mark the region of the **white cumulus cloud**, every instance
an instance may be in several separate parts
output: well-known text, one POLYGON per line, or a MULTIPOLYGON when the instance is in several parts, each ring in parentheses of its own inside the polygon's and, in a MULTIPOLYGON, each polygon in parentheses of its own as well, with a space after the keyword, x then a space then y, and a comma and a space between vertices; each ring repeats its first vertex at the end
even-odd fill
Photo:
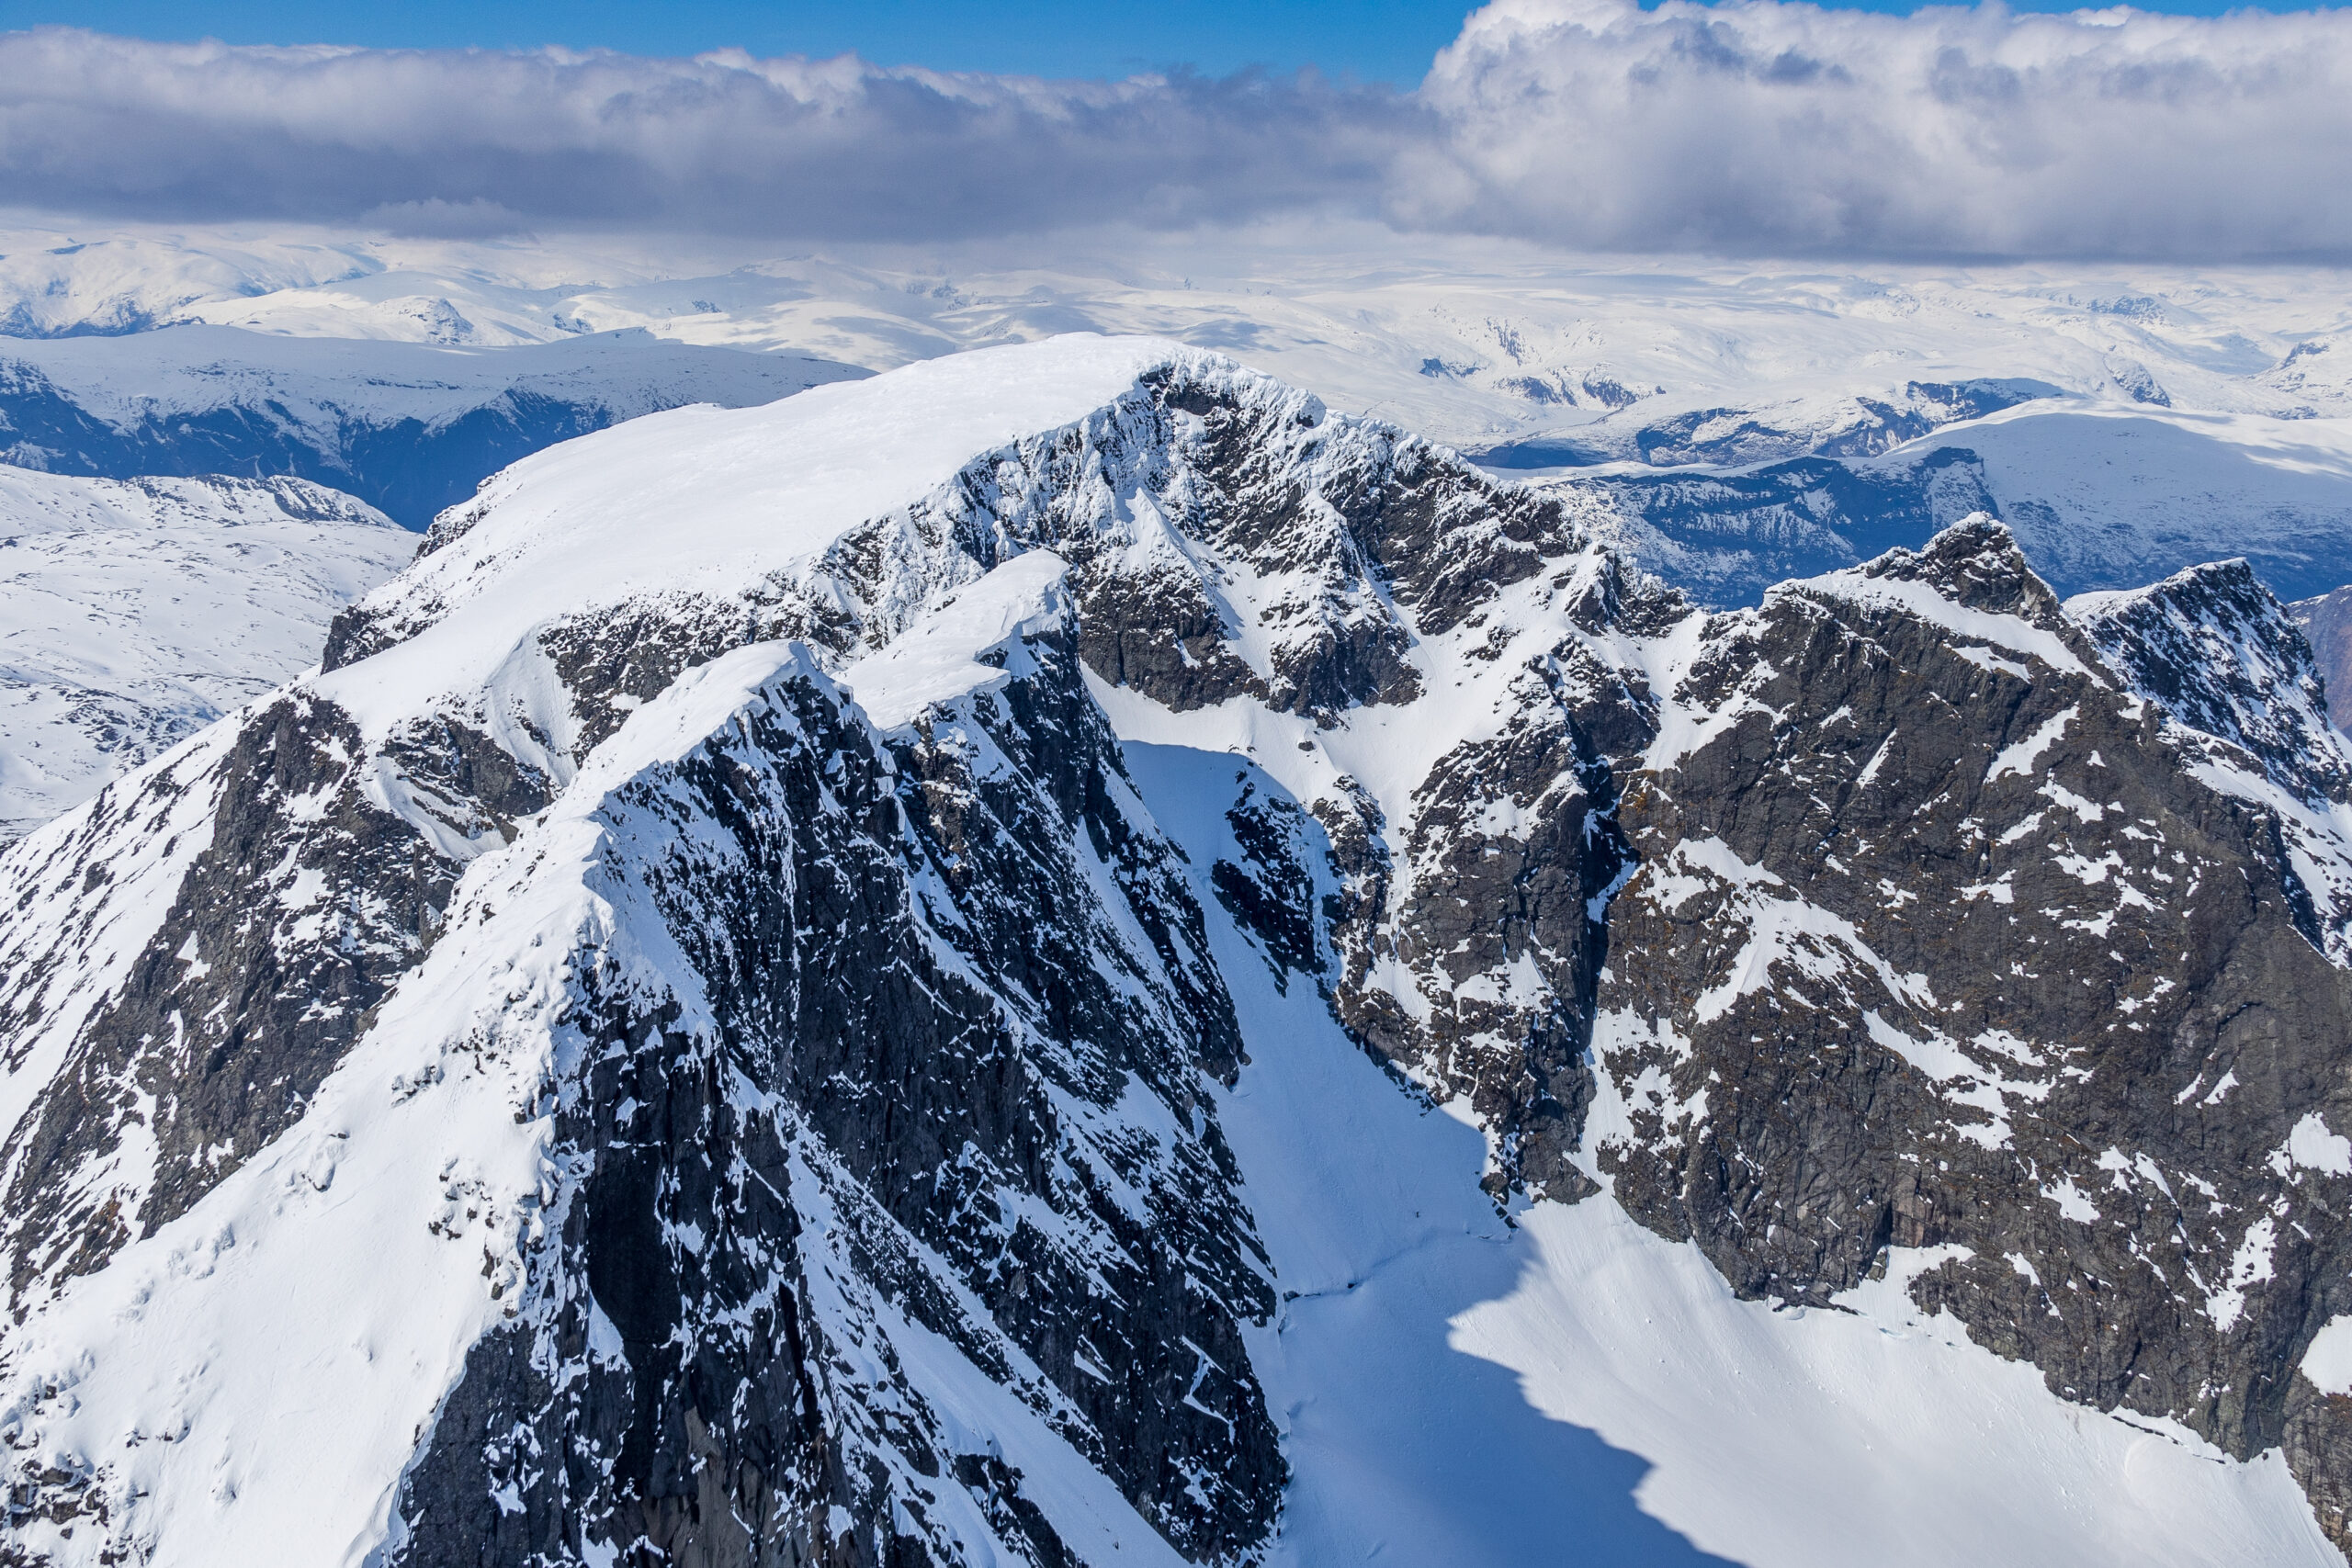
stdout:
POLYGON ((1424 224, 1514 232, 1590 246, 1883 254, 2235 256, 2344 254, 2352 245, 2352 10, 2193 18, 2114 9, 2060 15, 2013 14, 1997 5, 1889 16, 1754 0, 1706 6, 1676 0, 1646 12, 1621 0, 1500 0, 1474 16, 1421 90, 1442 128, 1411 153, 1397 215, 1424 224))
POLYGON ((161 44, 55 28, 0 35, 0 204, 97 216, 360 223, 424 234, 600 228, 806 239, 943 241, 1115 225, 1165 228, 1342 216, 1417 231, 1511 235, 1566 247, 1857 257, 2344 258, 2352 240, 2352 10, 2188 18, 2120 10, 2014 15, 1996 4, 1893 17, 1761 0, 1640 8, 1627 0, 1499 0, 1474 15, 1415 93, 1336 84, 1315 75, 1146 76, 1117 83, 1066 82, 725 53, 676 61, 604 53, 277 49, 161 44))

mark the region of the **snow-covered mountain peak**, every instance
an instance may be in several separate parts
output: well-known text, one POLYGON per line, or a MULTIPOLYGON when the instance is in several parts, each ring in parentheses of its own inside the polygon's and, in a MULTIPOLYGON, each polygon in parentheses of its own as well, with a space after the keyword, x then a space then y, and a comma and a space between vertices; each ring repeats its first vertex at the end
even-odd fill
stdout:
MULTIPOLYGON (((927 611, 1005 560, 1033 548, 1059 550, 1084 616, 1087 663, 1108 679, 1183 711, 1244 695, 1285 711, 1330 716, 1356 704, 1408 702, 1424 678, 1408 652, 1418 637, 1447 636, 1546 569, 1593 548, 1560 506, 1496 482, 1442 450, 1376 422, 1329 414, 1316 399, 1214 355, 1160 340, 1077 335, 933 361, 752 410, 684 409, 639 420, 518 463, 436 523, 419 563, 337 619, 316 690, 356 719, 371 742, 442 708, 555 777, 685 664, 746 639, 798 637, 836 665, 879 649, 927 611)), ((1619 591, 1613 567, 1589 585, 1605 601, 1619 591)))
MULTIPOLYGON (((1473 1419, 1459 1330, 1468 1308, 1512 1368, 1571 1338, 1500 1297, 1577 1300, 1589 1277, 1532 1241, 1621 1227, 1622 1257, 1678 1259, 1667 1317, 1781 1357, 1795 1319, 1732 1298, 1853 1307, 1885 1365, 2034 1363, 1998 1403, 2084 1461, 2061 1478, 1972 1449, 2118 1561, 2145 1480, 2061 1396, 2177 1424, 2162 1474, 2278 1448, 2313 1499, 2352 1496, 2352 1422, 2292 1371, 2351 1263, 2352 1097, 2331 1065, 2352 1020, 2352 956, 2326 935, 2328 821, 2258 772, 2222 773, 1985 520, 1709 615, 1625 563, 1565 500, 1496 482, 1439 446, 1163 340, 1078 337, 941 361, 754 412, 676 411, 538 455, 444 517, 424 558, 337 623, 329 660, 0 855, 1 1264, 17 1322, 0 1341, 12 1548, 64 1563, 246 1562, 285 1513, 322 1557, 430 1568, 489 1560, 1313 1564, 1409 1539, 1417 1561, 1526 1562, 1469 1505, 1498 1452, 1551 1451, 1516 1378, 1473 1419), (1459 1440, 1476 1464, 1361 1464, 1459 1440), (348 1312, 302 1275, 317 1258, 370 1303, 348 1312)), ((2190 1540, 2318 1540, 2276 1460, 2238 1466, 2190 1540)), ((1806 1561, 1852 1474, 1792 1443, 1766 1562, 1806 1561)), ((1940 1475, 1919 1435, 1883 1425, 1894 1471, 1940 1475)), ((1912 1559, 1998 1557, 1967 1519, 1912 1559)), ((2206 575, 2233 626, 2261 621, 2225 569, 2206 575)), ((1671 1350, 1624 1359, 1623 1378, 1686 1378, 1671 1350)), ((1724 1497, 1694 1438, 1674 1479, 1724 1497)), ((2210 686, 2222 640, 2177 646, 2210 686)))
POLYGON ((2352 957, 2352 742, 2330 722, 2326 689, 2314 650, 2295 618, 2242 559, 2231 559, 2185 570, 2144 590, 2077 595, 2065 607, 2134 694, 2150 704, 2203 782, 2271 816, 2278 825, 2284 877, 2311 940, 2342 962, 2352 957))
POLYGON ((2352 750, 2329 723, 2326 689, 2313 648, 2290 612, 2240 558, 2186 570, 2143 590, 2078 594, 2064 606, 2135 689, 2185 727, 2239 747, 2273 780, 2312 806, 2352 801, 2352 750))
POLYGON ((2059 598, 2031 568, 2009 527, 1981 511, 1943 527, 1917 550, 1898 547, 1857 568, 1804 581, 1807 591, 1926 603, 1902 585, 1924 586, 1939 598, 1972 615, 2014 619, 2044 632, 2062 635, 2069 629, 2059 598))
MULTIPOLYGON (((757 408, 689 407, 633 421, 516 463, 489 482, 473 501, 437 521, 419 565, 361 603, 353 617, 368 628, 329 657, 330 667, 414 640, 414 663, 370 672, 413 693, 418 671, 435 670, 453 690, 478 684, 537 627, 641 597, 739 601, 772 584, 788 590, 821 575, 822 558, 857 525, 879 524, 937 493, 1002 448, 1054 434, 1135 392, 1145 371, 1198 353, 1156 340, 1080 336, 922 363, 869 381, 838 383, 757 408)), ((922 582, 928 562, 898 562, 919 581, 888 582, 884 595, 923 594, 968 576, 949 566, 946 582, 922 582)), ((817 615, 849 611, 822 583, 817 615)), ((912 542, 919 556, 937 556, 952 540, 912 542)))

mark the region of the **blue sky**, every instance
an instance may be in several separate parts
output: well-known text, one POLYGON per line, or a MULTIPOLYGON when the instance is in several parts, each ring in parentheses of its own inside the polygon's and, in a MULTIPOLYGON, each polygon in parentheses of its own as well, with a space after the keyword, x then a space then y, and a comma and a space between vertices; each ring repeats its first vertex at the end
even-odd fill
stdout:
MULTIPOLYGON (((553 43, 673 56, 738 45, 761 55, 858 53, 877 63, 1067 76, 1117 76, 1180 63, 1220 75, 1255 64, 1285 71, 1307 64, 1368 80, 1414 84, 1472 7, 1459 0, 867 0, 822 4, 786 0, 650 4, 643 0, 406 0, 362 5, 265 0, 0 0, 0 27, 67 24, 159 40, 216 37, 231 43, 330 42, 386 47, 511 47, 553 43)), ((2210 0, 2140 0, 2140 9, 2211 16, 2233 7, 2210 0)), ((1884 0, 1849 8, 1910 12, 1912 4, 1884 0)), ((2074 4, 2030 0, 2014 10, 2069 10, 2074 4)))
POLYGON ((1043 243, 1055 234, 1278 233, 1306 241, 1367 223, 1404 233, 1509 237, 1571 250, 1914 258, 2343 259, 2352 247, 2352 8, 2176 17, 2129 12, 2050 17, 1945 6, 1884 16, 1790 0, 1745 0, 1736 10, 1636 9, 1630 0, 1532 0, 1464 33, 1459 0, 1306 0, 1282 6, 1222 0, 867 0, 862 5, 393 0, 366 7, 280 0, 0 0, 0 208, 162 222, 314 223, 438 239, 594 231, 723 235, 776 244, 1043 243), (950 82, 894 69, 912 63, 967 71, 950 82), (302 42, 354 45, 331 51, 234 47, 302 42), (509 46, 605 46, 568 56, 509 46), (233 47, 196 51, 177 41, 209 35, 233 47), (54 20, 96 30, 8 28, 54 20), (1187 62, 1197 73, 1135 74, 1187 62))

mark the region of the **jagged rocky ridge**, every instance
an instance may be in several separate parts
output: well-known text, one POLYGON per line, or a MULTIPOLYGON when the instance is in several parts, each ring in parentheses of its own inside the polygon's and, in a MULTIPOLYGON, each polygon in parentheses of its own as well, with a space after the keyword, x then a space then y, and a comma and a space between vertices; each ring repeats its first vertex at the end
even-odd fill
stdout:
POLYGON ((2034 1360, 2055 1392, 2097 1405, 2174 1416, 2240 1454, 2284 1440, 2340 1543, 2344 1528, 2340 1445, 2300 1449, 2290 1435, 2320 1404, 2292 1371, 2311 1337, 2344 1304, 2346 1178, 2345 1045, 2352 1032, 2345 944, 2346 754, 2319 716, 2309 649, 2241 562, 2189 572, 2140 594, 2093 597, 2065 614, 1996 525, 1977 522, 1859 570, 1776 590, 1760 608, 1690 626, 1659 731, 1620 814, 1643 868, 1614 900, 1593 1046, 1609 1111, 1587 1130, 1593 1158, 1619 1200, 1659 1229, 1691 1235, 1739 1289, 1822 1303, 1900 1247, 1950 1249, 1913 1287, 2002 1353, 2034 1360))
POLYGON ((2308 646, 2242 565, 2063 606, 1988 521, 1712 617, 1625 565, 1550 501, 1212 356, 1143 341, 1070 340, 943 361, 746 414, 682 410, 524 462, 436 524, 420 563, 337 620, 324 669, 107 791, 0 859, 0 1027, 6 1029, 9 1553, 29 1562, 290 1553, 413 1563, 1258 1560, 1276 1529, 1285 1460, 1249 1348, 1283 1295, 1211 1092, 1255 1050, 1206 931, 1230 921, 1284 987, 1307 987, 1415 1093, 1476 1118, 1498 1200, 1613 1201, 1663 1235, 1691 1238, 1740 1292, 1824 1304, 1904 1251, 1914 1292, 2072 1400, 2173 1417, 2240 1456, 2281 1445, 2339 1542, 2352 1461, 2341 1405, 2294 1369, 2345 1298, 2347 755, 2324 725, 2308 646), (1130 782, 1120 740, 1233 752, 1229 847, 1197 882, 1130 782), (187 1384, 186 1345, 234 1365, 255 1336, 338 1398, 305 1416, 254 1388, 187 1384))

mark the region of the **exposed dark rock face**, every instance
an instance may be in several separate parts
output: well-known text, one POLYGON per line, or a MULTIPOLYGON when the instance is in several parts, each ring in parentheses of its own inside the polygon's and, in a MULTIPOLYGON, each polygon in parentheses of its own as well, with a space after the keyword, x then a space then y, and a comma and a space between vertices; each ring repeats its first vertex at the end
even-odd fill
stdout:
POLYGON ((2289 605, 2289 611, 2313 647, 2321 676, 2336 695, 2331 714, 2338 728, 2352 728, 2352 586, 2289 605))
MULTIPOLYGON (((246 722, 214 774, 209 843, 193 860, 119 991, 82 1024, 71 1061, 6 1145, 8 1289, 19 1317, 38 1290, 101 1266, 118 1247, 176 1216, 300 1116, 311 1093, 367 1025, 371 1010, 422 951, 455 877, 409 825, 369 800, 353 773, 358 737, 333 705, 288 694, 246 722), (145 1169, 124 1158, 124 1125, 143 1125, 153 1144, 145 1169)), ((39 998, 37 971, 9 973, 10 991, 39 998)))
POLYGON ((2136 691, 2159 704, 2177 723, 2249 755, 2267 777, 2301 802, 2352 801, 2352 760, 2324 733, 2328 718, 2324 668, 2291 608, 2280 606, 2243 559, 2193 569, 2143 592, 2083 596, 2069 606, 2111 663, 2136 691))
POLYGON ((874 1563, 957 1561, 959 1514, 986 1509, 1005 1545, 1040 1563, 1070 1560, 1011 1472, 957 1447, 913 1381, 886 1365, 857 1377, 845 1333, 873 1333, 874 1314, 905 1313, 1035 1404, 1192 1558, 1228 1561, 1269 1529, 1283 1471, 1235 1321, 1269 1313, 1272 1296, 1196 1077, 1233 1073, 1238 1036, 1182 885, 1166 871, 1170 850, 1114 804, 1121 766, 1064 641, 1042 648, 1042 670, 884 751, 816 681, 791 683, 788 706, 708 743, 666 778, 640 777, 616 816, 640 835, 663 827, 672 849, 642 872, 650 896, 705 983, 712 1031, 680 1028, 670 1007, 591 983, 578 1022, 593 1066, 556 1111, 561 1163, 583 1174, 508 1329, 481 1342, 407 1493, 408 1562, 572 1562, 594 1542, 657 1562, 874 1563), (1207 1132, 1174 1147, 1122 1128, 1115 1111, 1132 1082, 1207 1132), (1151 951, 1121 952, 1076 857, 1101 857, 1151 951))
POLYGON ((1293 801, 1261 795, 1243 773, 1241 799, 1225 816, 1243 859, 1216 861, 1211 867, 1211 885, 1238 925, 1258 936, 1279 989, 1286 991, 1293 976, 1322 976, 1327 968, 1318 926, 1314 864, 1323 846, 1310 826, 1312 818, 1293 801))
POLYGON ((1416 795, 1418 810, 1402 853, 1415 874, 1399 898, 1364 898, 1368 918, 1343 927, 1348 968, 1339 998, 1340 1016, 1382 1052, 1472 1104, 1495 1133, 1497 1162, 1487 1179, 1498 1195, 1513 1185, 1556 1196, 1575 1196, 1588 1185, 1569 1162, 1590 1080, 1583 1064, 1594 984, 1605 945, 1596 903, 1629 863, 1611 815, 1616 792, 1600 743, 1577 709, 1583 704, 1617 717, 1637 705, 1611 706, 1606 696, 1631 697, 1555 659, 1522 673, 1527 701, 1503 736, 1458 748, 1441 761, 1416 795), (1384 959, 1437 981, 1417 987, 1424 1010, 1417 1019, 1393 990, 1374 984, 1374 964, 1384 959))
POLYGON ((2281 889, 2305 934, 2341 965, 2352 958, 2352 858, 2338 815, 2352 805, 2352 751, 2331 731, 2324 684, 2312 648, 2290 616, 2241 560, 2192 569, 2136 592, 2083 595, 2068 604, 2070 612, 2132 689, 2164 710, 2184 764, 2203 781, 2263 810, 2277 832, 2281 889))
MULTIPOLYGON (((978 457, 922 500, 850 528, 795 570, 576 606, 499 639, 492 679, 385 709, 368 682, 469 609, 507 480, 451 521, 412 575, 338 623, 328 670, 0 858, 0 1046, 47 1077, 7 1149, 11 1300, 28 1314, 302 1127, 332 1075, 457 984, 543 1056, 436 1021, 437 1066, 392 1077, 395 1098, 476 1088, 537 1172, 513 1191, 445 1168, 426 1229, 494 1303, 399 1483, 390 1562, 761 1565, 1102 1562, 1040 1502, 1039 1454, 1059 1455, 1193 1562, 1262 1560, 1287 1472, 1246 1337, 1280 1295, 1210 1089, 1235 1081, 1246 1043, 1210 931, 1312 994, 1401 1079, 1476 1115, 1495 1198, 1613 1199, 1662 1235, 1691 1239, 1741 1294, 1818 1304, 1883 1271, 2073 1401, 2175 1416, 2240 1456, 2280 1446, 2337 1540, 2352 1499, 2352 1405, 2295 1372, 2319 1327, 2352 1308, 2352 754, 2326 729, 2310 646, 2242 564, 2064 605, 1989 520, 1708 617, 1601 547, 1559 499, 1498 486, 1447 454, 1203 356, 1176 355, 1090 416, 978 457), (1317 788, 1241 764, 1211 863, 1189 869, 1138 801, 1108 714, 1146 710, 1151 725, 1239 716, 1317 788)), ((101 1464, 50 1474, 30 1438, 56 1389, 24 1394, 10 1443, 12 1529, 63 1517, 133 1542, 137 1505, 101 1464)))
POLYGON ((2282 1447, 2289 1467, 2310 1498, 2320 1528, 2339 1550, 2352 1557, 2352 1397, 2338 1393, 2323 1393, 2301 1375, 2294 1377, 2287 1392, 2282 1447))
MULTIPOLYGON (((2352 1168, 2334 1159, 2332 1129, 2351 1122, 2352 976, 2328 960, 2273 811, 2184 774, 2182 727, 2238 712, 2211 683, 2183 676, 2162 707, 2113 673, 1994 525, 1947 531, 1922 555, 1898 552, 1858 574, 1776 591, 1761 609, 1713 622, 1670 699, 1687 744, 1628 781, 1620 818, 1644 866, 1613 902, 1595 1051, 1615 1116, 1595 1127, 1597 1164, 1630 1211, 1667 1235, 1692 1236, 1741 1292, 1822 1303, 1880 1265, 1887 1247, 1928 1248, 1916 1297, 1951 1309, 1984 1344, 2039 1365, 2053 1392, 2097 1405, 2174 1416, 2240 1455, 2279 1443, 2288 1425, 2291 1369, 2318 1326, 2345 1307, 2352 1168)), ((2230 620, 2241 639, 2293 639, 2274 604, 2234 567, 2168 586, 2099 630, 2108 637, 2230 620)))

